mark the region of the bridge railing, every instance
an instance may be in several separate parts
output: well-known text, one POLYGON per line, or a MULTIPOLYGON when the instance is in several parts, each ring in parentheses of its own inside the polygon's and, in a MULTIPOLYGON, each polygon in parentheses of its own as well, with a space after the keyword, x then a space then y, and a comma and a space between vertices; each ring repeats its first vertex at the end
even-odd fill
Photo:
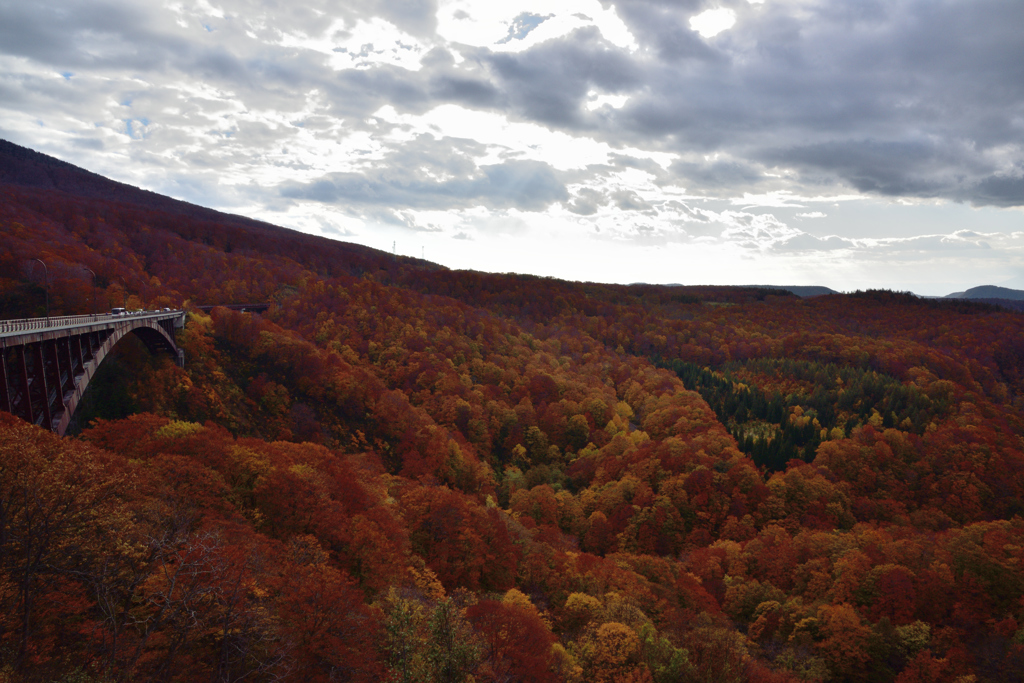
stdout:
POLYGON ((23 332, 73 326, 93 323, 154 316, 170 316, 174 314, 181 314, 180 309, 170 311, 151 311, 129 312, 121 314, 97 314, 70 316, 55 316, 40 318, 0 320, 0 334, 23 332))

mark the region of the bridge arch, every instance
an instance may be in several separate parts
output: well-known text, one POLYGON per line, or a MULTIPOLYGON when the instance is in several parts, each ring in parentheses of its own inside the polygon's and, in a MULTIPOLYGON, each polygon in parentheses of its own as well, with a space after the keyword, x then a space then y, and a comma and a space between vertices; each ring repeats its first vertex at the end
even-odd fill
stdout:
POLYGON ((176 347, 174 330, 183 326, 186 313, 182 311, 165 311, 130 315, 79 316, 11 321, 0 321, 0 408, 31 422, 48 428, 62 435, 66 432, 72 417, 99 366, 115 346, 128 334, 135 334, 152 354, 170 354, 181 367, 184 363, 183 353, 176 347))

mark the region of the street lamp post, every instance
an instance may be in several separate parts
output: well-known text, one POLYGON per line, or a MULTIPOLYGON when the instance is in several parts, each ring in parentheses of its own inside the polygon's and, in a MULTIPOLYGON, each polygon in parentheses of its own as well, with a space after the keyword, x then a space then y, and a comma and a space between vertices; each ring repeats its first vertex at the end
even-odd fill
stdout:
POLYGON ((124 276, 119 276, 123 284, 122 295, 123 293, 123 303, 122 308, 126 309, 127 285, 124 276))
POLYGON ((44 268, 44 272, 46 300, 46 310, 47 326, 49 326, 50 311, 49 302, 49 290, 48 273, 48 269, 45 263, 40 259, 37 258, 33 260, 40 263, 44 268))

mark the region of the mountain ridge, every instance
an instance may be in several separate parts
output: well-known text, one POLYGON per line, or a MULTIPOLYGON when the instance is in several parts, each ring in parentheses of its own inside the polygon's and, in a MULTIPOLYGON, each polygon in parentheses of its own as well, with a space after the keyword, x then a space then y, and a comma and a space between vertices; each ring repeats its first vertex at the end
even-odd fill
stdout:
POLYGON ((1000 299, 1018 301, 1024 300, 1024 290, 1019 290, 993 285, 983 285, 974 287, 961 292, 955 292, 947 295, 943 298, 982 299, 1000 299))
POLYGON ((239 242, 234 247, 245 248, 247 242, 268 238, 279 244, 285 253, 313 246, 321 252, 321 260, 343 265, 351 275, 375 270, 387 259, 431 270, 448 270, 444 266, 414 257, 396 256, 375 248, 306 233, 236 214, 231 214, 170 197, 114 180, 40 152, 0 139, 0 187, 5 186, 22 192, 37 193, 57 192, 62 195, 88 201, 113 202, 164 215, 181 217, 192 223, 199 223, 197 230, 227 233, 225 227, 234 228, 229 238, 239 242))

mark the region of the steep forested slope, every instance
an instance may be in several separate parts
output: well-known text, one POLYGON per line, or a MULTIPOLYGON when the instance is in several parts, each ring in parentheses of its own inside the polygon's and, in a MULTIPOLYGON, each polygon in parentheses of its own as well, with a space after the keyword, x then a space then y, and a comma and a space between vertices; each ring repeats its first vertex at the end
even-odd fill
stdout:
POLYGON ((802 299, 775 290, 710 287, 613 286, 530 277, 459 272, 153 199, 121 186, 114 198, 74 189, 108 182, 33 156, 7 154, 2 177, 59 179, 0 185, 0 298, 5 316, 40 313, 46 284, 54 312, 81 312, 91 307, 217 304, 271 301, 262 317, 217 307, 208 315, 194 311, 179 338, 187 368, 123 353, 119 374, 126 417, 98 421, 65 440, 0 414, 0 676, 13 680, 764 681, 816 680, 1001 681, 1024 676, 1024 523, 1019 516, 1024 500, 1024 324, 1020 315, 972 303, 929 301, 883 291, 802 299))

